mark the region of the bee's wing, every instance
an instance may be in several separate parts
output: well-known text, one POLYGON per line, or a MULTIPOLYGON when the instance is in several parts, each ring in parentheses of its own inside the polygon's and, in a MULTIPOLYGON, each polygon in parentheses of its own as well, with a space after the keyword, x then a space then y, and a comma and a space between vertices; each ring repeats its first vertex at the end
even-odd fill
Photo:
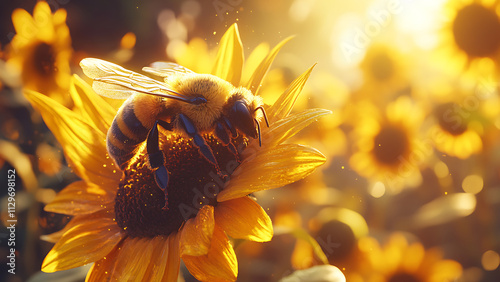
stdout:
POLYGON ((99 95, 116 99, 124 99, 138 92, 141 93, 159 96, 190 102, 189 98, 166 87, 163 83, 138 73, 126 69, 120 66, 103 60, 92 58, 86 58, 81 61, 80 64, 85 74, 94 80, 92 87, 99 95))
POLYGON ((165 78, 174 74, 191 74, 195 73, 191 70, 178 64, 171 62, 165 62, 159 61, 151 64, 150 67, 143 67, 143 69, 142 70, 153 75, 154 75, 165 78))

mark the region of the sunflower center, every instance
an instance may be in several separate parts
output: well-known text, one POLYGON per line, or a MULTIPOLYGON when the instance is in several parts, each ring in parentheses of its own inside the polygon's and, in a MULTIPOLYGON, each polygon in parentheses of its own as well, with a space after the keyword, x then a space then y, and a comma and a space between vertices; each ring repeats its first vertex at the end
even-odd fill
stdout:
POLYGON ((414 275, 406 273, 397 273, 390 277, 391 278, 387 281, 390 282, 419 282, 421 281, 420 278, 419 278, 414 275))
POLYGON ((435 114, 438 120, 440 127, 445 131, 453 135, 457 136, 463 134, 467 129, 467 122, 464 115, 461 110, 460 106, 454 103, 447 103, 436 107, 435 114))
POLYGON ((379 133, 375 136, 374 141, 374 147, 373 152, 377 160, 381 163, 391 165, 399 163, 402 156, 408 152, 409 148, 409 140, 407 135, 405 131, 401 128, 397 126, 393 125, 387 125, 381 129, 379 133))
MULTIPOLYGON (((227 180, 219 176, 215 167, 202 156, 197 148, 193 147, 191 141, 176 135, 163 136, 164 143, 160 145, 166 157, 166 167, 169 171, 168 196, 168 210, 162 210, 165 203, 165 194, 156 184, 153 173, 147 164, 147 158, 146 154, 140 154, 137 159, 133 160, 129 166, 124 172, 124 176, 120 182, 118 191, 115 200, 115 210, 117 225, 123 229, 126 234, 132 237, 154 237, 158 235, 167 235, 179 229, 185 221, 196 216, 199 209, 205 205, 217 206, 216 197, 227 180)), ((212 149, 222 171, 229 175, 239 164, 234 155, 211 135, 205 137, 208 144, 212 149)), ((245 144, 240 139, 239 144, 245 144)))
POLYGON ((54 51, 52 46, 46 43, 39 43, 35 48, 33 55, 33 62, 35 70, 42 76, 49 76, 55 73, 56 70, 55 65, 55 60, 54 51))
POLYGON ((370 70, 375 79, 379 80, 380 81, 384 81, 388 79, 393 75, 394 71, 394 63, 388 54, 384 53, 380 53, 373 57, 370 64, 370 70))
POLYGON ((470 4, 458 11, 453 23, 452 29, 455 41, 459 48, 466 52, 469 56, 476 57, 484 57, 493 55, 497 51, 500 46, 500 21, 494 9, 485 7, 479 4, 470 4))
POLYGON ((327 256, 329 261, 333 264, 338 265, 342 265, 342 262, 346 262, 350 255, 353 251, 356 243, 356 239, 351 227, 344 223, 336 220, 332 220, 324 224, 318 232, 316 237, 320 243, 320 245, 327 256), (321 242, 325 242, 326 244, 321 243, 321 242))

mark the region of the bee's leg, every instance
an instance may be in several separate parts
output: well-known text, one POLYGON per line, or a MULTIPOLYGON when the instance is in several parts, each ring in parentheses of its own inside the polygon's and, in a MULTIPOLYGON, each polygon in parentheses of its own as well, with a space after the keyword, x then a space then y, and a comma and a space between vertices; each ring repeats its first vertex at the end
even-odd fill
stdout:
POLYGON ((239 162, 237 151, 235 147, 232 143, 227 131, 223 124, 221 122, 217 122, 216 124, 215 131, 216 136, 221 140, 224 145, 228 147, 228 148, 233 154, 239 162))
POLYGON ((172 130, 173 126, 169 123, 161 120, 157 120, 154 125, 151 129, 148 134, 147 143, 147 151, 149 164, 154 172, 155 181, 158 187, 164 192, 165 196, 165 204, 163 209, 168 210, 168 193, 167 189, 169 178, 168 171, 164 165, 165 161, 165 157, 163 153, 159 148, 158 125, 160 125, 164 128, 168 130, 172 130))
POLYGON ((208 145, 204 139, 200 134, 192 122, 188 117, 183 114, 178 115, 179 124, 184 130, 193 140, 194 144, 198 147, 202 155, 211 163, 216 167, 218 174, 222 174, 218 164, 216 159, 211 149, 208 145))
POLYGON ((224 116, 222 116, 222 121, 223 119, 224 124, 229 130, 230 131, 233 138, 236 138, 238 135, 238 133, 236 129, 228 119, 224 116))

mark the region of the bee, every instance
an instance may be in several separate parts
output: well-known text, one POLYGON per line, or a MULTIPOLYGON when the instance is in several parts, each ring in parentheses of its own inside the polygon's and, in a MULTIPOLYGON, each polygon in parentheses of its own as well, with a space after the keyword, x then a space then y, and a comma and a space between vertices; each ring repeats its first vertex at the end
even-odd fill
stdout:
POLYGON ((194 146, 198 148, 200 154, 220 172, 219 166, 212 150, 201 134, 212 133, 237 157, 237 151, 231 140, 241 134, 248 138, 258 139, 261 147, 261 130, 259 119, 264 118, 268 127, 269 125, 261 98, 244 87, 236 87, 226 81, 210 74, 198 74, 175 63, 157 62, 142 70, 148 73, 163 78, 163 82, 129 70, 110 62, 93 58, 87 58, 79 62, 85 74, 93 80, 92 88, 101 96, 118 99, 127 99, 119 109, 107 134, 107 149, 110 156, 122 171, 136 154, 140 146, 145 142, 149 169, 153 171, 156 184, 165 193, 165 204, 163 209, 168 209, 168 191, 169 173, 165 165, 165 156, 159 147, 159 126, 168 131, 183 134, 191 139, 194 146), (260 109, 262 116, 258 115, 260 109))

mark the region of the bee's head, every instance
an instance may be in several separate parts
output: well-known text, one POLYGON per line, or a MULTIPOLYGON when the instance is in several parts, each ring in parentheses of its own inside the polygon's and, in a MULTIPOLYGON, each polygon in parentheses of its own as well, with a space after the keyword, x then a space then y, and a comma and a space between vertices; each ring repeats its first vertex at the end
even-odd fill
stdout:
POLYGON ((260 97, 254 95, 247 89, 241 87, 233 90, 225 106, 225 115, 232 125, 232 126, 243 134, 254 139, 259 138, 259 142, 261 142, 260 137, 260 126, 259 122, 260 116, 258 116, 259 112, 256 110, 261 109, 265 117, 264 111, 262 107, 262 101, 260 97))
POLYGON ((193 122, 197 129, 201 132, 206 132, 210 130, 214 122, 219 118, 229 92, 234 88, 230 83, 215 76, 206 74, 190 74, 188 75, 181 75, 173 77, 168 80, 168 85, 174 90, 190 99, 190 103, 178 103, 181 112, 188 116, 193 122))

